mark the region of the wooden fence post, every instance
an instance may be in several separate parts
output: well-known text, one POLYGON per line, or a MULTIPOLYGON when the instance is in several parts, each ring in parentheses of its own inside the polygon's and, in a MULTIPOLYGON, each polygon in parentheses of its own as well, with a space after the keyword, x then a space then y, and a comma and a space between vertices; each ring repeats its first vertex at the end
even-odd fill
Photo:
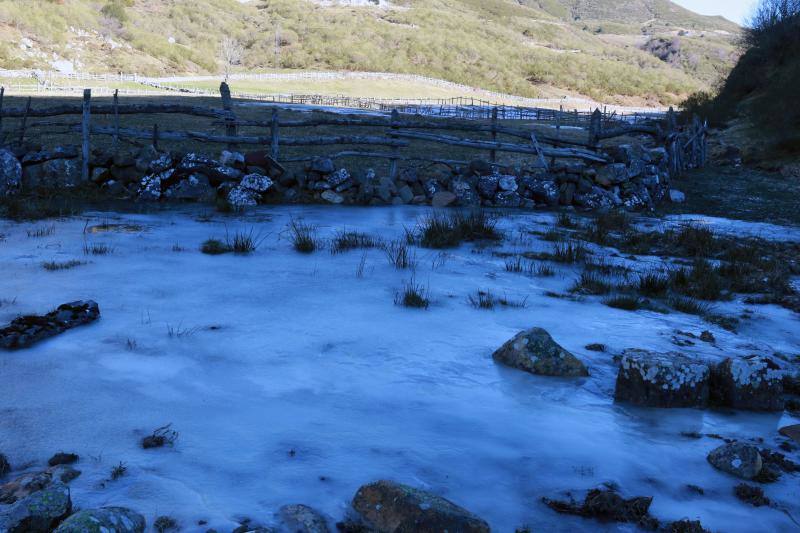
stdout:
POLYGON ((157 151, 158 149, 159 133, 159 128, 158 123, 154 123, 153 127, 152 140, 152 145, 157 151))
POLYGON ((113 96, 114 125, 114 134, 112 140, 112 149, 116 152, 118 144, 119 138, 119 132, 120 124, 119 126, 118 99, 118 94, 119 90, 116 89, 113 96))
MULTIPOLYGON (((398 172, 398 160, 396 157, 391 159, 390 166, 390 178, 393 182, 397 178, 398 172)), ((391 129, 394 131, 398 129, 399 113, 396 109, 391 112, 391 129)), ((399 148, 394 146, 391 150, 394 156, 398 154, 399 148)))
POLYGON ((19 144, 22 145, 24 141, 25 131, 26 133, 27 119, 28 115, 30 111, 31 103, 31 97, 29 96, 27 100, 25 111, 22 120, 20 133, 19 140, 19 144))
POLYGON ((0 141, 4 140, 3 139, 2 132, 3 105, 3 102, 5 89, 4 86, 0 88, 0 141))
POLYGON ((274 161, 277 162, 279 158, 279 120, 277 107, 272 109, 272 114, 270 130, 271 134, 271 156, 274 161))
POLYGON ((83 182, 89 182, 90 139, 90 126, 91 104, 91 89, 84 89, 83 98, 82 121, 82 171, 81 176, 83 182))
POLYGON ((592 114, 590 120, 589 135, 588 142, 591 147, 595 147, 599 144, 599 140, 602 121, 602 114, 598 107, 592 114))
MULTIPOLYGON (((497 107, 492 108, 491 123, 491 131, 492 141, 495 142, 497 141, 497 131, 498 111, 497 107)), ((496 150, 490 150, 490 160, 493 164, 496 162, 496 150)))
MULTIPOLYGON (((226 125, 226 136, 237 136, 237 130, 235 122, 235 117, 233 114, 233 106, 230 89, 227 83, 223 81, 220 85, 220 93, 224 110, 230 115, 225 119, 226 125)), ((236 145, 232 143, 228 145, 230 150, 236 150, 236 145)))

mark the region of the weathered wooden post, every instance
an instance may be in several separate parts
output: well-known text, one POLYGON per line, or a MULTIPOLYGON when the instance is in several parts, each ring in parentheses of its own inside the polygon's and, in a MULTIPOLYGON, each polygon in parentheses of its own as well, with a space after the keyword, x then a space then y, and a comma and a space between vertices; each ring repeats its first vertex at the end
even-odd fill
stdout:
POLYGON ((152 138, 152 145, 154 149, 158 150, 159 132, 159 128, 158 123, 154 123, 153 127, 152 138))
POLYGON ((91 89, 84 89, 83 98, 82 121, 82 164, 81 177, 83 182, 89 182, 90 141, 90 128, 91 106, 91 89))
POLYGON ((602 121, 602 112, 597 107, 593 113, 592 113, 590 121, 588 142, 591 147, 597 147, 599 143, 600 133, 602 121))
POLYGON ((26 132, 27 121, 28 115, 30 111, 31 105, 31 97, 29 96, 27 100, 25 111, 22 120, 20 133, 19 140, 19 144, 22 145, 24 141, 24 137, 26 132))
MULTIPOLYGON (((224 110, 228 113, 225 119, 226 127, 226 136, 234 137, 237 135, 235 119, 233 112, 233 104, 230 89, 227 83, 223 81, 220 85, 220 93, 224 110)), ((228 147, 232 150, 236 149, 235 143, 229 143, 228 147)))
POLYGON ((272 110, 272 115, 270 128, 271 136, 271 156, 274 161, 277 162, 279 157, 279 124, 278 109, 274 107, 272 110))
MULTIPOLYGON (((390 177, 393 181, 397 178, 398 172, 398 160, 396 157, 392 157, 390 164, 390 177)), ((399 117, 399 113, 395 108, 391 114, 391 127, 392 131, 396 131, 398 128, 399 117)), ((393 155, 397 155, 400 147, 394 146, 391 150, 393 155)), ((392 134, 392 138, 395 138, 392 134)))
POLYGON ((4 86, 0 88, 0 140, 2 140, 2 128, 3 108, 3 102, 5 89, 4 86))
POLYGON ((112 149, 116 152, 118 146, 119 136, 119 116, 118 107, 119 103, 118 94, 118 89, 116 89, 113 96, 114 127, 114 132, 112 140, 112 149))
MULTIPOLYGON (((497 107, 492 108, 491 123, 491 131, 492 141, 495 142, 497 141, 497 131, 498 111, 497 107)), ((496 150, 492 149, 490 152, 490 161, 495 164, 496 161, 496 150)))

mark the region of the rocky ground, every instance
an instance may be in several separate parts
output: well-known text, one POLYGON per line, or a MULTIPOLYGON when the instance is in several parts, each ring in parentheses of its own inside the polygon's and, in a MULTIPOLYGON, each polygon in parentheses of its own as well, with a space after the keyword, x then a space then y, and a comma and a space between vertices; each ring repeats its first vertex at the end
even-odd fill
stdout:
POLYGON ((2 393, 0 409, 0 530, 20 531, 166 531, 580 531, 615 530, 621 527, 673 531, 793 531, 798 527, 800 348, 797 324, 797 229, 700 218, 687 227, 679 220, 599 218, 508 211, 494 215, 433 214, 425 208, 305 207, 256 207, 244 214, 226 215, 198 206, 143 214, 96 213, 37 222, 3 222, 0 261, 6 274, 0 283, 2 393))

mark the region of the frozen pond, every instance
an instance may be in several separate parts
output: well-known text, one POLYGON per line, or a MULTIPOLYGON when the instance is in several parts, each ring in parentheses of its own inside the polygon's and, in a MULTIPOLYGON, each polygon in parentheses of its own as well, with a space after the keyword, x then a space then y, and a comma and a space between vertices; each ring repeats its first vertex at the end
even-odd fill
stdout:
MULTIPOLYGON (((681 350, 711 358, 762 353, 800 354, 800 325, 796 315, 774 306, 757 306, 736 335, 684 314, 613 310, 592 297, 581 302, 545 296, 546 291, 566 292, 580 270, 560 265, 554 278, 537 278, 506 272, 503 260, 492 251, 550 250, 551 245, 526 232, 551 226, 555 215, 514 213, 500 220, 507 237, 498 247, 464 246, 444 253, 416 248, 416 281, 430 288, 431 308, 413 311, 394 304, 395 294, 410 277, 409 271, 395 270, 380 250, 302 255, 292 249, 287 227, 292 217, 314 225, 324 240, 342 229, 361 231, 389 240, 401 238, 426 210, 413 208, 264 207, 241 216, 225 216, 195 208, 150 214, 97 213, 52 222, 0 224, 5 239, 0 244, 0 318, 4 324, 22 313, 43 313, 71 300, 93 299, 100 304, 102 319, 19 352, 0 352, 0 447, 14 466, 40 467, 57 451, 80 453, 82 475, 70 484, 76 506, 124 505, 153 518, 164 513, 180 519, 185 531, 232 530, 243 516, 268 525, 279 506, 292 503, 312 505, 336 520, 342 519, 358 486, 384 477, 432 490, 485 518, 495 531, 508 532, 527 523, 535 531, 635 530, 632 525, 607 524, 557 514, 539 500, 614 481, 626 496, 655 496, 650 512, 660 520, 697 519, 713 531, 796 531, 800 512, 798 475, 787 475, 763 489, 779 508, 745 506, 731 492, 739 481, 710 467, 705 456, 720 440, 684 438, 680 432, 714 433, 740 439, 760 438, 774 448, 779 427, 794 422, 788 415, 709 411, 638 409, 612 403, 616 367, 612 356, 624 349, 681 350), (495 365, 491 353, 520 330, 539 325, 590 367, 591 378, 574 380, 540 377, 495 365), (263 240, 252 255, 207 256, 198 251, 203 240, 251 230, 263 240), (477 310, 466 301, 478 288, 528 302, 524 309, 477 310), (181 434, 174 448, 142 450, 140 438, 168 422, 181 434), (708 328, 718 341, 680 349, 671 342, 677 329, 699 334, 708 328), (63 271, 46 271, 41 263, 74 259, 88 263, 63 271), (84 256, 84 244, 108 244, 110 255, 84 256), (126 477, 105 481, 120 460, 129 467, 126 477), (26 231, 52 225, 52 235, 31 239, 26 231), (90 231, 101 223, 129 225, 113 231, 90 231), (608 354, 585 350, 589 343, 607 344, 608 354), (688 490, 687 483, 703 487, 704 496, 688 490), (355 275, 364 257, 363 277, 355 275)), ((732 314, 746 307, 738 301, 719 304, 732 314)))

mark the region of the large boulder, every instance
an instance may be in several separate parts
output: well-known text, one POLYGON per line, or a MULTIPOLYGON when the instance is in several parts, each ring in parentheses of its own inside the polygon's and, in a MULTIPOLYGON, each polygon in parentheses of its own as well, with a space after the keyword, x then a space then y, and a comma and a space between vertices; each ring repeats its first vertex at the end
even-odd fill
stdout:
POLYGON ((709 397, 710 368, 706 364, 691 359, 680 354, 670 353, 663 354, 644 350, 626 350, 623 354, 615 388, 615 400, 641 406, 666 408, 679 407, 706 407, 709 397))
POLYGON ((719 405, 738 409, 768 411, 780 411, 784 409, 782 374, 776 364, 768 358, 754 357, 747 359, 727 359, 715 367, 712 373, 712 401, 719 405))
POLYGON ((293 533, 329 533, 327 521, 323 515, 311 507, 304 505, 285 505, 279 511, 280 517, 284 525, 293 533))
POLYGON ((143 516, 129 509, 121 507, 102 507, 102 508, 82 510, 70 516, 56 528, 54 533, 144 533, 146 523, 143 516))
POLYGON ((353 507, 367 524, 378 533, 409 533, 416 532, 487 533, 491 530, 485 521, 446 499, 432 493, 390 481, 380 481, 360 487, 353 500, 353 507))
POLYGON ((100 314, 97 302, 89 301, 78 301, 60 305, 56 310, 44 315, 34 315, 22 316, 15 319, 7 326, 0 330, 0 348, 11 349, 25 348, 41 340, 54 336, 72 328, 91 323, 99 318, 100 314))
POLYGON ((52 483, 46 487, 29 495, 15 503, 0 520, 0 530, 10 533, 48 533, 72 511, 72 504, 68 487, 61 483, 52 483))
POLYGON ((763 464, 761 455, 757 447, 741 443, 735 442, 722 445, 710 452, 707 457, 708 462, 713 466, 720 470, 740 478, 748 480, 756 478, 761 471, 763 464))
POLYGON ((0 149, 0 197, 16 194, 19 190, 22 180, 22 166, 12 152, 6 149, 0 149))
POLYGON ((492 355, 494 360, 505 365, 539 375, 566 377, 581 377, 589 375, 588 371, 583 363, 577 358, 555 342, 548 332, 541 328, 536 327, 519 333, 506 343, 492 355))

